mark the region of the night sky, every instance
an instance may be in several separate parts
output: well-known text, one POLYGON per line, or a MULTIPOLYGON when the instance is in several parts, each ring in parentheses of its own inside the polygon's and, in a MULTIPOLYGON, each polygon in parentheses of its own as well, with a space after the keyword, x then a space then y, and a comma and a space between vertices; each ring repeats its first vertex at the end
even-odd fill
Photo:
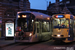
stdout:
MULTIPOLYGON (((55 3, 55 0, 29 0, 30 4, 30 8, 33 9, 46 10, 48 5, 49 5, 49 1, 51 1, 51 3, 55 3), (48 3, 47 4, 47 2, 48 2, 48 3)), ((60 0, 60 1, 61 1, 62 0, 60 0)))

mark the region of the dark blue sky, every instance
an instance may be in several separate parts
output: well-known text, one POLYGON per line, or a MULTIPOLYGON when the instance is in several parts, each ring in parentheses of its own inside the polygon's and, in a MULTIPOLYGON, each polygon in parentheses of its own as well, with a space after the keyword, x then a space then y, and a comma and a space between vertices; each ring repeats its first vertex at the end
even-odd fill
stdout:
MULTIPOLYGON (((33 0, 29 0, 30 4, 30 8, 33 9, 35 9, 46 10, 49 3, 49 1, 51 1, 52 4, 53 2, 54 4, 55 0, 33 0), (47 1, 48 1, 48 5, 47 2, 47 1)), ((61 1, 62 0, 60 0, 60 1, 61 1)))

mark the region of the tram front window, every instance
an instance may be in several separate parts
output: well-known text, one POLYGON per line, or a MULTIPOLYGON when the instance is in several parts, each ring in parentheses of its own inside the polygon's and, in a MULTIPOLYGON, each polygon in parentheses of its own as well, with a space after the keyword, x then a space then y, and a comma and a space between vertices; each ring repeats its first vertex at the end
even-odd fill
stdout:
MULTIPOLYGON (((27 18, 22 18, 22 17, 17 19, 17 23, 16 23, 18 28, 19 26, 20 28, 18 31, 20 30, 21 32, 23 29, 24 32, 28 32, 33 30, 33 20, 34 22, 33 18, 30 18, 32 17, 28 14, 26 17, 27 18)), ((22 16, 21 14, 20 16, 22 16)))
POLYGON ((60 18, 59 20, 59 18, 55 18, 53 21, 53 27, 56 28, 69 28, 69 20, 64 18, 60 18))
POLYGON ((33 25, 32 20, 30 20, 23 18, 24 19, 19 18, 17 21, 17 27, 21 27, 21 30, 25 31, 23 32, 28 32, 33 30, 33 25))

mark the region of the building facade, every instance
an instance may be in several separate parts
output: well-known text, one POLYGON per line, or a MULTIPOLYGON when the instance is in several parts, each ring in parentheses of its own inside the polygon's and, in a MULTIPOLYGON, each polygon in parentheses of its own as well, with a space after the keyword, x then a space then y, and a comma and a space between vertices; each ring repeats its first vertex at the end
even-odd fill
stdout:
POLYGON ((5 31, 5 26, 6 28, 5 23, 14 23, 15 21, 16 15, 17 17, 17 12, 20 11, 29 11, 30 9, 30 5, 29 0, 0 0, 0 37, 5 37, 6 32, 5 31))
POLYGON ((53 3, 49 2, 49 6, 47 7, 47 11, 49 11, 55 14, 60 13, 65 13, 75 15, 75 0, 65 0, 59 1, 61 0, 54 0, 57 2, 53 3))

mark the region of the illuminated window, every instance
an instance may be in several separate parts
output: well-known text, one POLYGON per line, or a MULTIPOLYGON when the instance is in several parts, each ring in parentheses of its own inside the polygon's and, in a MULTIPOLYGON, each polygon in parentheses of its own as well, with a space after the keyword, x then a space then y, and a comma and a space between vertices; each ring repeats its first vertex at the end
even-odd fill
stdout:
POLYGON ((64 18, 58 19, 57 18, 53 20, 53 27, 56 28, 69 28, 69 20, 64 18))
POLYGON ((50 26, 49 22, 45 21, 43 21, 42 24, 42 32, 49 32, 50 30, 50 26))

